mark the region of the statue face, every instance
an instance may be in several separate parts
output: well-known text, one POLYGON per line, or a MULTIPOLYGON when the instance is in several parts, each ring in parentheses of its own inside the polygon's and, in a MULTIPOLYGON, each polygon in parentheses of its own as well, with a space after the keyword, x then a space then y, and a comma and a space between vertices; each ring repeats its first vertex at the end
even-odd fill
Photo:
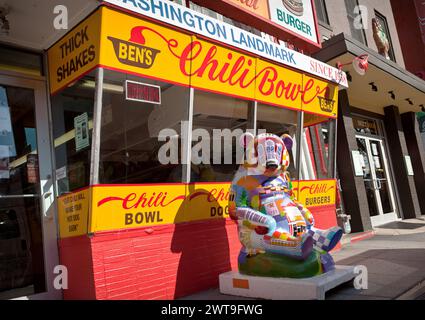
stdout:
POLYGON ((287 169, 290 163, 289 151, 292 147, 293 142, 291 137, 287 135, 280 137, 273 134, 261 134, 256 137, 248 133, 241 136, 241 144, 246 148, 247 154, 247 163, 250 169, 251 174, 261 174, 269 176, 276 176, 287 169))

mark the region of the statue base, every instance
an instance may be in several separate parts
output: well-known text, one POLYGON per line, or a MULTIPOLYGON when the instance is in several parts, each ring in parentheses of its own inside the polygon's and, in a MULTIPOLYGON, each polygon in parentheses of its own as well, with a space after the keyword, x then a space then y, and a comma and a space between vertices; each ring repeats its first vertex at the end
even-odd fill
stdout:
POLYGON ((324 300, 326 292, 338 286, 351 280, 356 276, 354 272, 354 267, 350 266, 335 266, 335 269, 324 274, 304 279, 278 278, 249 276, 232 271, 219 275, 220 292, 223 294, 245 297, 275 300, 324 300))

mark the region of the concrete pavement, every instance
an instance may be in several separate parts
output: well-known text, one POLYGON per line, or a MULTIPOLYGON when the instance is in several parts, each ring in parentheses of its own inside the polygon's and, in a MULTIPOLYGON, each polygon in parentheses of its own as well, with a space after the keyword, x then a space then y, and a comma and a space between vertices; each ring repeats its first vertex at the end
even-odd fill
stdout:
MULTIPOLYGON (((333 300, 377 300, 400 299, 416 299, 425 293, 425 217, 417 219, 398 221, 376 228, 374 237, 361 241, 354 242, 345 241, 345 245, 338 251, 332 254, 336 263, 341 265, 366 266, 368 273, 368 290, 356 290, 351 282, 327 292, 326 299, 333 300)), ((190 300, 196 299, 203 300, 236 300, 241 298, 223 295, 219 293, 218 289, 213 289, 183 298, 190 300)))

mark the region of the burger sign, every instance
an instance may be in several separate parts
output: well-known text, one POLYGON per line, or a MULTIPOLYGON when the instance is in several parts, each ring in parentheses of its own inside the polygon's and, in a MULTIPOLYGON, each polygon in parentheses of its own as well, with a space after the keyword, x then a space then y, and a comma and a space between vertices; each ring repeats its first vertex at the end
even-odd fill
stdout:
POLYGON ((317 28, 312 2, 312 0, 269 0, 270 17, 273 22, 294 33, 299 37, 314 43, 319 43, 317 28))

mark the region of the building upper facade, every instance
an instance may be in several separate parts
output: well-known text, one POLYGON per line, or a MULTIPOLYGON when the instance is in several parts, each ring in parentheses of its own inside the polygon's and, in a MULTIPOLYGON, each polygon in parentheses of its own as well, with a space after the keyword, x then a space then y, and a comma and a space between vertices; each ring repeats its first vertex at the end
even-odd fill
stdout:
POLYGON ((407 1, 391 0, 396 25, 399 35, 405 61, 406 69, 425 80, 425 1, 421 0, 407 0, 407 1))
POLYGON ((358 41, 376 52, 380 52, 380 48, 384 47, 385 37, 388 42, 389 48, 387 47, 389 58, 403 68, 405 68, 404 58, 394 17, 393 10, 390 0, 315 0, 320 33, 323 41, 325 41, 336 35, 342 33, 358 41), (374 21, 379 22, 380 28, 374 27, 374 21))

